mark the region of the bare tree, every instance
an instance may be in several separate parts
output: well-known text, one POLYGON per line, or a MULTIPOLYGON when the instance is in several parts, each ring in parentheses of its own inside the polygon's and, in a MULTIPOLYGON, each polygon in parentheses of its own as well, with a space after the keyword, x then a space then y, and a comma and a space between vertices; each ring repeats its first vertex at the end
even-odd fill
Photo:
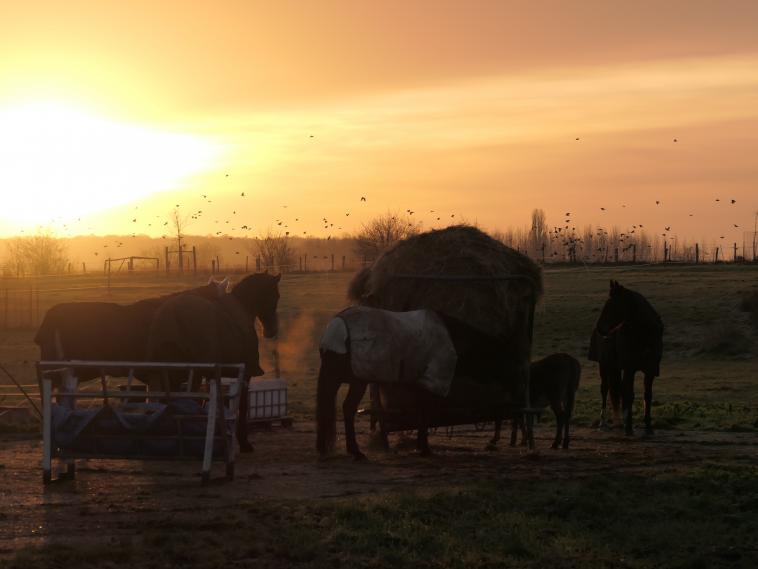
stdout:
POLYGON ((409 216, 402 216, 388 212, 363 224, 362 228, 356 236, 356 243, 355 250, 358 255, 363 256, 367 259, 372 260, 396 242, 418 234, 421 228, 419 223, 411 220, 409 216))
POLYGON ((547 248, 548 236, 548 227, 546 221, 546 216, 544 210, 540 209, 533 209, 531 216, 531 228, 529 234, 529 241, 528 248, 530 253, 534 256, 542 255, 543 251, 543 247, 547 248))
POLYGON ((23 274, 42 275, 55 274, 64 272, 69 262, 65 247, 61 241, 48 232, 40 232, 33 236, 14 238, 8 242, 7 247, 8 263, 17 274, 23 274))
POLYGON ((177 248, 179 272, 184 272, 184 247, 185 231, 190 221, 190 215, 182 215, 177 207, 171 213, 169 217, 169 222, 170 222, 176 237, 175 237, 177 248))
POLYGON ((290 244, 289 237, 280 233, 275 233, 269 228, 266 234, 260 237, 256 241, 257 253, 260 255, 262 263, 265 269, 277 267, 281 270, 285 270, 292 262, 294 255, 294 251, 290 244))

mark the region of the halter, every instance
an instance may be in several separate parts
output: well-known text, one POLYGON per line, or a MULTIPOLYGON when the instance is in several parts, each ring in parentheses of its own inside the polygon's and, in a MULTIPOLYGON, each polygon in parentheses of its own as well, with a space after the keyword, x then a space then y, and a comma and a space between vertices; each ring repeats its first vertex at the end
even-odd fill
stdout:
POLYGON ((600 334, 603 339, 607 339, 622 328, 625 322, 625 321, 622 320, 621 322, 614 326, 605 334, 600 334))

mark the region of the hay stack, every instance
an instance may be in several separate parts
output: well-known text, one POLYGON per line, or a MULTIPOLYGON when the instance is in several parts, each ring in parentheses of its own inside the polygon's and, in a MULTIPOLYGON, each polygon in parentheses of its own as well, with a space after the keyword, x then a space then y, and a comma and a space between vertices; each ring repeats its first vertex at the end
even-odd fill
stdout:
POLYGON ((424 308, 435 310, 463 321, 482 332, 507 340, 511 339, 516 326, 515 320, 530 303, 533 294, 536 301, 542 293, 542 277, 540 267, 526 256, 503 244, 475 227, 460 225, 423 233, 399 242, 380 256, 371 266, 358 273, 351 283, 348 293, 350 299, 361 304, 400 311, 424 308))

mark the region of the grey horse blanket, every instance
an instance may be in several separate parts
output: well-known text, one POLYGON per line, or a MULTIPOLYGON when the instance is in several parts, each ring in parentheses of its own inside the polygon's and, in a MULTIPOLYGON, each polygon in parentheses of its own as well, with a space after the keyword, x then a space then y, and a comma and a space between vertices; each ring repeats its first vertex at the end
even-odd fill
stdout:
POLYGON ((343 310, 329 324, 321 340, 320 349, 349 354, 353 375, 358 379, 371 383, 415 383, 433 393, 444 397, 448 395, 456 367, 457 355, 448 331, 441 318, 432 310, 417 310, 405 312, 396 312, 362 306, 355 306, 343 310))

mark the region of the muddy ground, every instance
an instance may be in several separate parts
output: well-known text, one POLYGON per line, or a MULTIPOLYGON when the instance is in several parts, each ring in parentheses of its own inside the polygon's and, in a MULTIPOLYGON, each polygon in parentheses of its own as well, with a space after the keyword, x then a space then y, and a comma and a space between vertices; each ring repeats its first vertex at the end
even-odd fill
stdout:
POLYGON ((392 453, 372 450, 364 424, 362 442, 370 460, 356 463, 340 449, 330 460, 318 461, 314 449, 315 425, 301 421, 291 428, 255 433, 255 453, 239 456, 235 481, 224 481, 222 463, 214 465, 215 480, 205 488, 199 482, 199 462, 79 461, 76 480, 56 482, 43 487, 41 476, 41 444, 39 439, 6 435, 0 442, 0 554, 6 556, 24 547, 51 544, 121 543, 138 538, 143 528, 193 518, 199 509, 217 511, 220 518, 241 502, 272 499, 314 501, 397 492, 424 492, 461 483, 513 480, 546 480, 577 479, 605 474, 683 473, 707 463, 722 466, 753 465, 758 461, 758 434, 696 431, 660 431, 651 437, 625 438, 620 431, 603 431, 577 427, 571 450, 550 450, 550 427, 540 429, 535 453, 503 445, 495 452, 483 450, 491 433, 470 428, 455 431, 452 436, 439 432, 430 438, 435 452, 430 458, 416 455, 411 440, 396 435, 392 453))

